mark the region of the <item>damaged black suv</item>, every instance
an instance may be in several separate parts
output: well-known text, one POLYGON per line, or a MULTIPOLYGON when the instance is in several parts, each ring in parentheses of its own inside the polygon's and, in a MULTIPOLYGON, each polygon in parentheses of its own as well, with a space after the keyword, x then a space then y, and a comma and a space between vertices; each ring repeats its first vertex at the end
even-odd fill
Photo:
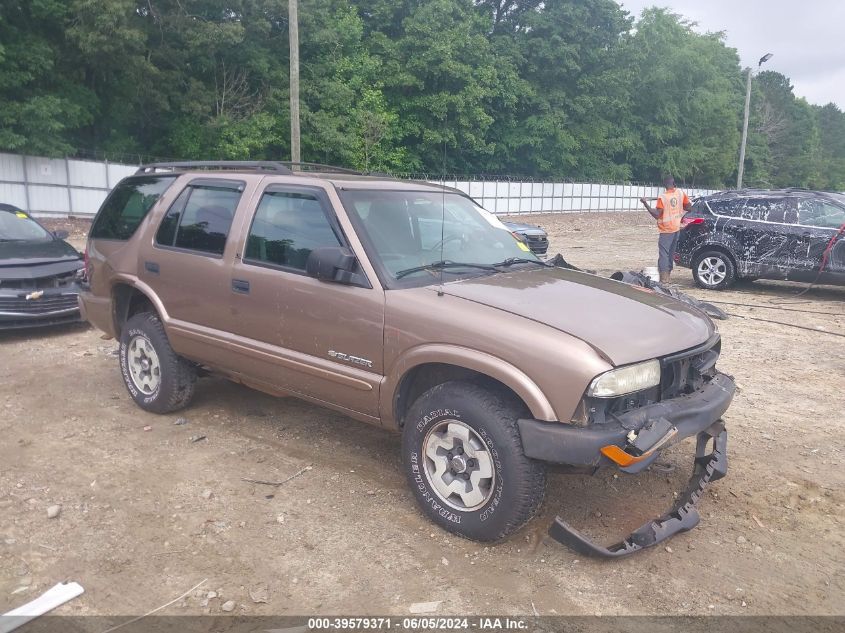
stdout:
POLYGON ((845 195, 799 189, 771 190, 746 190, 719 193, 696 200, 691 211, 683 218, 675 262, 691 269, 696 285, 706 289, 721 290, 729 287, 738 279, 774 279, 829 284, 845 285, 845 195))

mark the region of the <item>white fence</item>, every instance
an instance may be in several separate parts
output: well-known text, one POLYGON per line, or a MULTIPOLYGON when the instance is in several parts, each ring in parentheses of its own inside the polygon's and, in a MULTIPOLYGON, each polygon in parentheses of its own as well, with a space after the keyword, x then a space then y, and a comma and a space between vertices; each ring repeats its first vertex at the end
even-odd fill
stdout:
MULTIPOLYGON (((70 159, 53 159, 0 153, 0 202, 12 204, 41 217, 93 216, 112 187, 122 178, 135 172, 137 165, 70 159)), ((428 180, 461 190, 479 202, 486 209, 497 214, 562 213, 631 211, 640 209, 639 197, 656 198, 661 190, 660 186, 598 183, 451 180, 439 181, 428 180)), ((684 189, 690 197, 704 195, 713 191, 701 189, 684 189)))
MULTIPOLYGON (((446 181, 436 182, 461 190, 477 201, 487 210, 498 214, 605 212, 643 210, 639 198, 644 197, 654 199, 664 190, 660 186, 602 183, 569 183, 502 181, 446 181)), ((712 190, 684 188, 690 198, 710 194, 712 190)))
POLYGON ((53 159, 0 153, 0 202, 14 205, 41 217, 91 216, 96 213, 111 188, 124 177, 135 172, 137 166, 72 159, 53 159))

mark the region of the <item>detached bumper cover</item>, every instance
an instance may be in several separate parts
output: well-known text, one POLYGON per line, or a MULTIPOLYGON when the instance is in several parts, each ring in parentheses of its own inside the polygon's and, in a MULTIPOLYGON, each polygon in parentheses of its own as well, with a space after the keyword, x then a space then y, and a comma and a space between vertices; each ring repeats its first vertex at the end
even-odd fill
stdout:
POLYGON ((558 517, 549 528, 549 533, 552 538, 584 555, 615 558, 629 555, 640 550, 657 544, 680 532, 689 531, 699 523, 700 517, 696 506, 708 484, 725 476, 727 469, 727 456, 726 451, 727 433, 721 421, 698 434, 693 474, 685 491, 679 497, 672 509, 660 517, 649 522, 636 530, 620 542, 606 547, 596 544, 558 517), (714 445, 711 453, 706 454, 707 446, 712 439, 714 445))

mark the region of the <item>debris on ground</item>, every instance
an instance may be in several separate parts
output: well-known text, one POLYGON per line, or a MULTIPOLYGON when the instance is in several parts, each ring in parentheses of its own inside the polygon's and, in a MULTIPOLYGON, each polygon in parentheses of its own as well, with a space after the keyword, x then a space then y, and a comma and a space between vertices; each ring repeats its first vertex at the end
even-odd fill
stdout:
POLYGON ((187 419, 183 417, 179 417, 174 423, 174 425, 184 425, 188 423, 187 419))
MULTIPOLYGON (((242 477, 242 481, 255 484, 273 486, 280 486, 298 477, 313 468, 313 464, 309 464, 290 476, 280 481, 272 481, 255 479, 242 477)), ((309 499, 307 503, 311 503, 309 499)))
POLYGON ((57 518, 61 511, 61 505, 52 505, 47 508, 47 517, 50 519, 57 518))
POLYGON ((269 599, 269 590, 265 587, 261 586, 249 591, 249 595, 251 599, 254 603, 268 603, 269 599))
POLYGON ((229 600, 225 602, 224 602, 222 606, 221 605, 221 610, 225 612, 230 612, 234 610, 236 605, 235 601, 233 600, 229 600))
POLYGON ((7 633, 48 612, 84 593, 83 587, 74 581, 69 583, 58 583, 37 598, 0 616, 0 630, 7 633))
POLYGON ((437 601, 423 602, 410 604, 409 611, 412 614, 426 614, 435 612, 443 601, 439 600, 437 601))

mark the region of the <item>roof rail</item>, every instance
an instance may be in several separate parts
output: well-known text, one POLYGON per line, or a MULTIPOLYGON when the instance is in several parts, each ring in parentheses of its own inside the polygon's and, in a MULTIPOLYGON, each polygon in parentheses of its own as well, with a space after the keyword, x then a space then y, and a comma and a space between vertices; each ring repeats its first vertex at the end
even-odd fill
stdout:
POLYGON ((363 175, 362 172, 347 168, 326 164, 311 162, 301 162, 281 161, 282 164, 292 169, 296 167, 298 171, 304 171, 323 172, 356 175, 363 175))
POLYGON ((293 174, 292 170, 282 162, 274 161, 183 161, 179 162, 160 162, 141 165, 135 174, 154 173, 157 169, 170 170, 189 170, 200 169, 246 171, 255 171, 289 175, 293 174))

